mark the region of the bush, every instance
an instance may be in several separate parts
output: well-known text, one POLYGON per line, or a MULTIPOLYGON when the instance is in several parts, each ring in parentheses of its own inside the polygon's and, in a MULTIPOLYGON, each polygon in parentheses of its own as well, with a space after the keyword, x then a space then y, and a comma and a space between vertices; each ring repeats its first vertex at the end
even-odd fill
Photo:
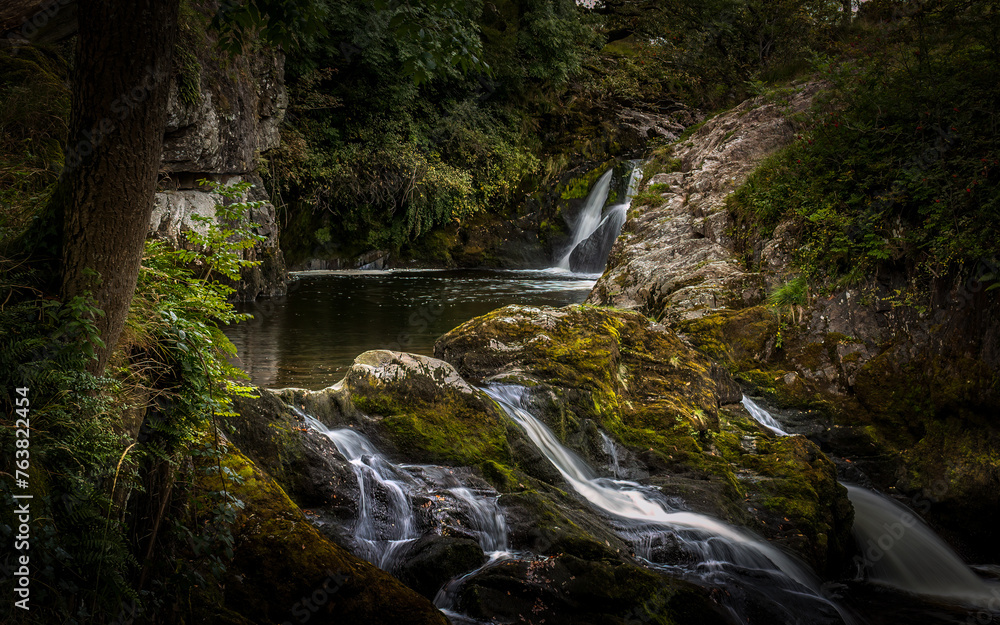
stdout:
POLYGON ((798 264, 812 281, 854 284, 881 271, 907 271, 926 281, 958 272, 968 272, 981 261, 997 258, 1000 244, 991 227, 1000 219, 1000 139, 993 127, 1000 108, 1000 71, 995 60, 997 52, 971 36, 959 37, 956 33, 969 26, 965 13, 948 19, 937 13, 922 14, 921 42, 908 27, 894 34, 899 41, 887 46, 866 35, 849 39, 838 58, 816 58, 817 69, 834 85, 827 96, 817 104, 808 123, 792 146, 766 161, 731 198, 737 219, 766 235, 782 220, 792 219, 798 227, 803 243, 795 255, 798 264))

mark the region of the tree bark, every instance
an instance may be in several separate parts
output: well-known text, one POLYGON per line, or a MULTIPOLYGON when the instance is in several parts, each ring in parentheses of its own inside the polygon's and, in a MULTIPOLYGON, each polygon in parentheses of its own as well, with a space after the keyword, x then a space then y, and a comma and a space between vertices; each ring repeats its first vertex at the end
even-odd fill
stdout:
POLYGON ((121 334, 135 287, 152 209, 166 120, 168 88, 177 28, 179 0, 79 0, 79 28, 70 130, 63 181, 65 201, 61 256, 61 294, 64 301, 89 294, 104 313, 95 320, 105 347, 98 347, 89 371, 100 375, 121 334))

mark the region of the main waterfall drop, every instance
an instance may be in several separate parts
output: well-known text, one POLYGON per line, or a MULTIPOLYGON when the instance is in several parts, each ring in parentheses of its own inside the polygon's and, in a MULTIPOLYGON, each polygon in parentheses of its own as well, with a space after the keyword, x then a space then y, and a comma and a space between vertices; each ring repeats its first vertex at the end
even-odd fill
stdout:
POLYGON ((637 162, 630 162, 631 169, 625 185, 624 194, 620 200, 605 208, 612 189, 614 169, 610 169, 599 178, 587 196, 573 226, 573 238, 563 254, 556 264, 557 267, 579 273, 601 273, 605 267, 609 253, 625 222, 632 198, 641 179, 642 171, 637 162))

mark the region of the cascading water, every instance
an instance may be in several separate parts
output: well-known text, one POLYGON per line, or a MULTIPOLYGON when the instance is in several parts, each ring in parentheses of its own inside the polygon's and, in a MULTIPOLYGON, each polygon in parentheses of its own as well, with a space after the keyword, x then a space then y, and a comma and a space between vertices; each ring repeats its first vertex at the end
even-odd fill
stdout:
POLYGON ((602 439, 602 446, 603 450, 611 459, 611 467, 613 475, 617 478, 623 477, 617 446, 612 438, 602 431, 600 435, 602 439))
POLYGON ((813 613, 804 615, 793 609, 785 609, 786 623, 815 623, 819 613, 827 619, 836 619, 839 608, 821 595, 816 578, 807 567, 763 541, 724 523, 700 514, 672 509, 656 490, 633 482, 600 478, 584 460, 561 444, 547 427, 527 410, 527 392, 522 386, 496 385, 484 389, 526 433, 572 488, 594 506, 608 514, 617 530, 636 547, 637 554, 650 560, 649 546, 665 535, 672 537, 697 558, 698 563, 684 571, 712 583, 733 580, 733 576, 748 573, 740 579, 751 579, 755 592, 772 596, 779 611, 788 599, 812 605, 813 613))
POLYGON ((608 256, 625 223, 632 198, 641 179, 642 170, 634 163, 627 185, 624 198, 619 202, 609 207, 604 211, 603 216, 596 228, 569 252, 569 267, 573 272, 588 273, 598 273, 602 272, 607 262, 608 256))
POLYGON ((556 263, 556 267, 570 270, 570 257, 574 249, 594 232, 600 226, 603 207, 609 195, 613 173, 613 169, 609 169, 597 181, 586 197, 584 205, 579 214, 573 228, 573 238, 562 258, 556 263))
POLYGON ((457 498, 465 504, 473 530, 477 535, 480 546, 487 555, 499 554, 508 552, 508 531, 505 518, 497 503, 495 498, 490 498, 477 494, 467 487, 455 487, 448 490, 457 498))
MULTIPOLYGON (((881 494, 852 484, 844 484, 855 511, 853 532, 862 555, 855 559, 867 581, 894 588, 913 594, 939 598, 955 603, 994 608, 1000 605, 1000 586, 987 583, 973 572, 946 543, 942 540, 913 511, 881 494)), ((787 436, 773 416, 744 395, 742 403, 755 420, 780 435, 787 436)))
POLYGON ((351 465, 358 482, 359 494, 358 517, 353 529, 353 537, 359 555, 384 570, 392 570, 406 550, 406 546, 420 538, 421 533, 414 508, 413 496, 418 494, 447 496, 464 514, 467 520, 466 530, 476 537, 482 549, 492 557, 507 552, 508 534, 506 522, 496 500, 496 493, 479 492, 461 483, 448 468, 430 465, 396 465, 385 458, 365 436, 349 428, 330 429, 316 419, 303 414, 308 425, 328 437, 351 465))
POLYGON ((855 509, 854 533, 862 554, 857 561, 869 581, 899 589, 914 594, 933 596, 958 603, 966 603, 981 607, 1000 604, 1000 586, 988 584, 974 573, 916 514, 900 504, 880 494, 857 486, 845 484, 850 499, 855 509))
POLYGON ((419 538, 416 521, 410 497, 413 479, 395 465, 384 459, 367 439, 359 433, 347 428, 331 430, 315 419, 310 418, 308 422, 315 429, 326 435, 349 462, 357 479, 359 492, 358 515, 353 535, 360 556, 384 570, 391 570, 405 546, 419 538))
POLYGON ((779 436, 788 436, 789 434, 782 429, 781 425, 770 413, 759 406, 747 396, 743 395, 741 403, 750 414, 755 421, 766 427, 779 436))

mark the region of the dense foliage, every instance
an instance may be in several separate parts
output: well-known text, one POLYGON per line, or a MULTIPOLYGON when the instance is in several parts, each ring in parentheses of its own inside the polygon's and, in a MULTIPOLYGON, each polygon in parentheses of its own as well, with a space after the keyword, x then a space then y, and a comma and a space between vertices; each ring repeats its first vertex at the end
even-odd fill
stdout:
POLYGON ((579 71, 587 33, 571 0, 535 2, 389 4, 361 2, 329 3, 324 35, 312 38, 287 61, 291 104, 283 149, 268 162, 276 196, 292 198, 292 225, 285 240, 293 254, 299 235, 320 230, 327 235, 304 244, 349 242, 358 252, 375 247, 397 247, 436 226, 464 219, 485 209, 504 210, 525 177, 538 168, 537 145, 519 107, 542 89, 558 88, 579 71), (462 62, 470 54, 475 62, 462 62))
MULTIPOLYGON (((85 371, 99 341, 93 319, 102 313, 84 296, 65 303, 37 297, 34 272, 8 262, 1 287, 6 304, 0 312, 0 402, 5 414, 13 414, 20 387, 30 401, 30 492, 34 493, 32 550, 33 594, 34 622, 109 623, 123 608, 165 599, 163 595, 140 597, 138 579, 153 562, 144 561, 147 547, 161 519, 145 517, 134 507, 149 494, 149 475, 167 466, 168 474, 184 469, 184 458, 194 452, 206 454, 204 439, 222 425, 217 419, 229 415, 230 395, 244 391, 236 381, 245 375, 228 363, 235 350, 219 327, 242 318, 226 300, 234 289, 219 280, 237 280, 247 262, 240 253, 259 239, 245 217, 253 203, 240 201, 247 185, 215 189, 228 200, 218 210, 219 223, 203 223, 203 230, 188 232, 189 248, 174 251, 160 241, 147 242, 138 288, 131 307, 126 335, 104 377, 96 378, 85 371)), ((224 566, 231 538, 213 518, 230 519, 241 504, 222 492, 204 495, 215 502, 209 510, 193 512, 209 520, 208 534, 200 534, 199 524, 181 524, 187 533, 178 537, 160 536, 160 542, 192 545, 217 568, 224 566)), ((178 567, 168 589, 172 594, 204 582, 203 564, 194 568, 178 567)), ((14 523, 7 510, 0 519, 0 537, 12 542, 14 523)), ((13 422, 0 429, 0 446, 15 449, 13 422)), ((1 615, 5 622, 15 622, 20 612, 9 601, 1 615)), ((0 481, 0 491, 9 501, 13 483, 0 481)), ((3 581, 7 593, 14 577, 3 581)))
POLYGON ((891 13, 863 20, 834 55, 815 58, 818 71, 833 86, 806 121, 794 145, 769 160, 733 198, 734 209, 744 219, 745 235, 760 227, 767 235, 781 219, 793 218, 805 243, 798 251, 797 262, 812 279, 856 283, 883 270, 903 271, 918 276, 918 281, 973 271, 1000 255, 1000 243, 991 227, 1000 217, 1000 147, 995 123, 1000 110, 1000 77, 998 73, 1000 12, 988 2, 917 4, 910 13, 893 18, 891 13))

